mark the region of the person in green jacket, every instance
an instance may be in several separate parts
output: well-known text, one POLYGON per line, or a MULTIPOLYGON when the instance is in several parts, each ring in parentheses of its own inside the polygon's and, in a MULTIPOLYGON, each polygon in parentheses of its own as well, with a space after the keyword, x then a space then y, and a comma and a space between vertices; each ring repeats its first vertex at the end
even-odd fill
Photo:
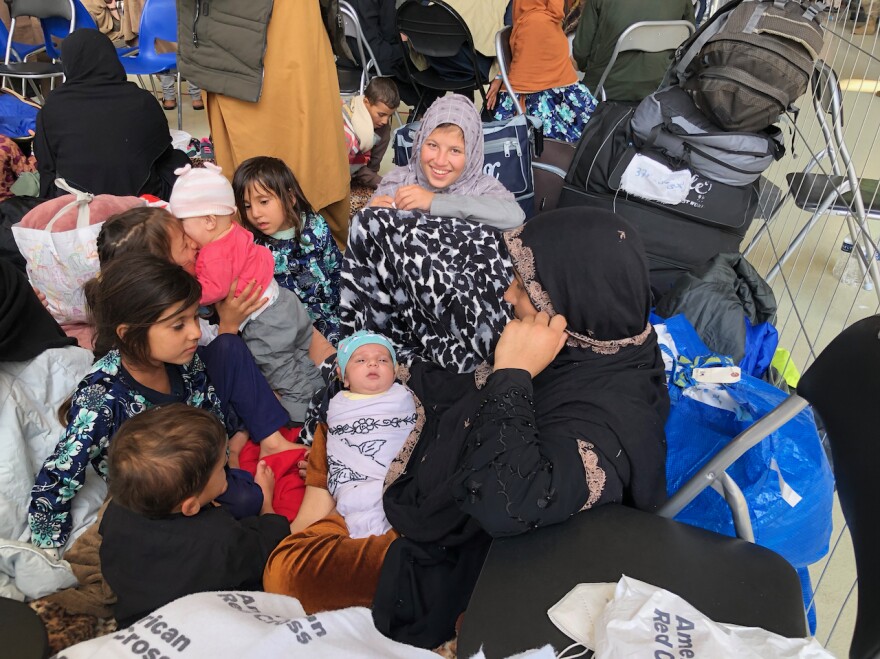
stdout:
MULTIPOLYGON (((674 20, 688 20, 694 23, 694 9, 692 0, 585 0, 578 28, 573 41, 573 56, 580 70, 585 72, 583 83, 592 90, 596 90, 599 81, 610 59, 618 38, 632 24, 641 21, 674 20)), ((671 52, 647 53, 633 51, 620 54, 604 85, 607 99, 617 101, 639 101, 656 90, 662 80, 669 65, 671 52)))

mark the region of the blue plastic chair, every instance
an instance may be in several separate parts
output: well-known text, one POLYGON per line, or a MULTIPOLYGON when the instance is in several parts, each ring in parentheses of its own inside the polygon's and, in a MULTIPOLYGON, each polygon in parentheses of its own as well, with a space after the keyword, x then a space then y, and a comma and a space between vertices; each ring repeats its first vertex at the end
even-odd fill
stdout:
MULTIPOLYGON (((54 60, 60 60, 61 56, 54 40, 61 41, 68 35, 68 21, 53 17, 41 20, 41 24, 45 38, 45 49, 48 56, 54 60)), ((85 7, 80 0, 71 0, 74 7, 74 29, 84 28, 89 29, 98 29, 95 20, 85 7)), ((120 55, 125 55, 137 49, 128 46, 116 49, 120 55)))
POLYGON ((119 57, 127 74, 139 76, 165 74, 176 71, 177 84, 176 88, 178 117, 178 129, 182 131, 182 107, 180 101, 180 89, 181 83, 179 71, 177 71, 177 53, 156 53, 155 40, 160 39, 171 42, 178 42, 176 0, 147 0, 143 8, 139 26, 139 50, 135 56, 119 57))
MULTIPOLYGON (((11 47, 11 56, 17 61, 22 62, 30 55, 44 49, 44 46, 39 44, 29 44, 13 41, 11 47)), ((0 21, 0 42, 5 44, 9 39, 9 31, 4 22, 0 21)))

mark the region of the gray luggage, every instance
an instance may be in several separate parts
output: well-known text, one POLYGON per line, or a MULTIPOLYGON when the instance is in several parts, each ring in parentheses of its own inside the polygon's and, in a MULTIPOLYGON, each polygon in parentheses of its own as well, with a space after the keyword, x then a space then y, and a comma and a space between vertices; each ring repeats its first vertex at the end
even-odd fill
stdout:
POLYGON ((729 132, 720 129, 701 113, 689 95, 678 86, 663 88, 644 99, 635 110, 631 122, 633 141, 638 148, 659 150, 672 160, 682 163, 694 172, 714 181, 734 186, 748 185, 757 180, 773 161, 781 158, 785 151, 781 131, 773 126, 762 132, 729 132))

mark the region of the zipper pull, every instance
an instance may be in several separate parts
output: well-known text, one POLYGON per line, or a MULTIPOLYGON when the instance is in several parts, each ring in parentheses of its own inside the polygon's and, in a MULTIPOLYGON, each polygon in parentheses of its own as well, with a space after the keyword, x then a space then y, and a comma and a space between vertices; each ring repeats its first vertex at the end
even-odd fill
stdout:
POLYGON ((510 147, 511 143, 509 140, 504 142, 504 157, 509 159, 510 155, 510 147))

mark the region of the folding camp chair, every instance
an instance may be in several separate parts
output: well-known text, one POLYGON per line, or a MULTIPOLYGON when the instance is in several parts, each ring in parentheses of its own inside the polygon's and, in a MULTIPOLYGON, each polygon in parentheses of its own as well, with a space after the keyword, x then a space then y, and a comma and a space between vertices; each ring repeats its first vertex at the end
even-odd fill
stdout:
POLYGON ((875 558, 880 552, 880 530, 875 519, 880 500, 875 481, 880 464, 880 444, 874 439, 880 423, 880 377, 880 316, 873 316, 847 328, 831 343, 801 377, 797 392, 735 439, 704 466, 655 515, 613 504, 580 513, 565 523, 520 536, 494 540, 462 624, 458 642, 459 654, 469 656, 482 647, 488 659, 506 656, 551 642, 558 651, 571 643, 549 620, 546 611, 578 583, 615 582, 624 574, 667 589, 683 597, 709 617, 720 622, 761 627, 787 637, 806 636, 803 596, 796 572, 780 555, 742 539, 750 535, 750 522, 724 469, 811 403, 824 422, 831 448, 840 503, 852 536, 860 587, 856 625, 850 655, 854 659, 876 657, 880 649, 880 569, 875 558), (704 488, 719 482, 732 509, 740 538, 731 538, 675 522, 671 519, 704 488))
POLYGON ((675 50, 679 46, 695 32, 695 27, 691 22, 683 20, 673 21, 643 21, 634 23, 623 32, 618 39, 608 64, 602 74, 593 95, 607 101, 604 84, 621 53, 632 51, 639 51, 653 53, 675 50))
MULTIPOLYGON (((483 77, 479 70, 474 42, 469 29, 458 13, 451 7, 441 0, 407 0, 397 9, 397 28, 408 40, 401 45, 404 49, 404 60, 409 76, 417 86, 433 90, 461 92, 479 90, 485 107, 486 97, 483 77), (422 72, 414 66, 409 56, 408 47, 420 55, 434 57, 453 57, 463 49, 473 67, 472 75, 459 79, 448 79, 429 68, 422 72)), ((422 109, 424 94, 423 88, 417 103, 410 117, 415 119, 422 109)))
MULTIPOLYGON (((802 172, 788 174, 789 191, 797 208, 813 213, 766 276, 768 282, 778 275, 786 261, 796 252, 808 233, 828 213, 845 216, 854 247, 853 257, 858 259, 863 275, 867 275, 880 300, 880 270, 874 257, 878 243, 872 238, 867 220, 880 218, 880 183, 877 179, 859 178, 843 136, 844 121, 842 91, 836 74, 832 68, 822 60, 817 60, 811 82, 813 105, 826 146, 812 157, 802 172), (831 170, 823 169, 818 173, 813 172, 827 156, 831 170)), ((748 256, 768 228, 766 222, 743 252, 748 256)), ((775 206, 773 217, 781 210, 784 199, 775 206)))

